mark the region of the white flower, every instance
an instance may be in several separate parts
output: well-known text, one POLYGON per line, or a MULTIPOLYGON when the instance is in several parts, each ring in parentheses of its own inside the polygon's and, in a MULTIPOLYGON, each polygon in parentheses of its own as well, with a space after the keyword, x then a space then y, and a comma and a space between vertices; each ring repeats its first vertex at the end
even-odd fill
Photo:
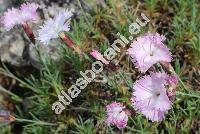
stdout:
POLYGON ((45 22, 43 26, 40 26, 40 27, 39 31, 38 29, 39 35, 38 39, 43 43, 46 44, 48 44, 51 39, 53 39, 58 38, 60 33, 65 31, 69 31, 70 29, 69 21, 70 21, 72 14, 72 12, 67 9, 68 10, 63 10, 58 13, 54 18, 55 19, 49 19, 46 21, 45 22))

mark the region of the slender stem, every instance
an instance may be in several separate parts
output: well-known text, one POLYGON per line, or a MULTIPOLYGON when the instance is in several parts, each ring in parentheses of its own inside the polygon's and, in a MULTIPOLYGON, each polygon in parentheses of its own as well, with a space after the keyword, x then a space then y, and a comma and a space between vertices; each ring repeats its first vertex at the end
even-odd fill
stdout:
POLYGON ((32 120, 24 119, 15 118, 15 121, 20 122, 24 122, 33 123, 41 125, 49 125, 53 126, 57 124, 51 123, 40 121, 36 121, 32 120))
POLYGON ((187 89, 183 81, 178 77, 179 81, 183 87, 184 89, 188 91, 188 87, 187 89))
POLYGON ((132 87, 130 83, 129 84, 129 80, 128 82, 120 70, 119 74, 123 79, 127 86, 131 89, 132 87))
POLYGON ((2 74, 9 77, 14 79, 21 83, 22 85, 32 90, 33 92, 38 93, 38 90, 28 84, 17 77, 8 70, 7 67, 5 67, 5 65, 3 66, 7 69, 6 70, 2 69, 0 69, 0 74, 2 74))
POLYGON ((79 8, 80 7, 82 12, 83 12, 85 19, 89 26, 91 26, 85 13, 80 2, 80 0, 76 0, 78 1, 79 8))
POLYGON ((182 95, 192 97, 199 98, 200 100, 200 95, 190 94, 185 93, 177 91, 176 92, 177 95, 182 95))
POLYGON ((7 90, 3 87, 0 85, 0 91, 4 92, 10 95, 15 99, 17 100, 15 101, 22 101, 22 99, 18 96, 11 92, 7 90))
POLYGON ((82 111, 80 110, 85 111, 92 111, 90 109, 82 107, 71 107, 68 109, 66 110, 77 110, 80 111, 78 110, 82 111))

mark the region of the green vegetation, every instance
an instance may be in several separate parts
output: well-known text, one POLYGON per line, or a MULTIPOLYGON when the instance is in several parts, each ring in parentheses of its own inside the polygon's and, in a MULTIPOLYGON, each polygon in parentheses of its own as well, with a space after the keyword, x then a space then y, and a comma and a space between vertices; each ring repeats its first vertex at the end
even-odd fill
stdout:
POLYGON ((58 47, 59 53, 62 57, 60 62, 55 64, 48 56, 41 56, 41 61, 42 67, 41 71, 35 70, 30 71, 26 74, 20 73, 20 69, 14 69, 3 64, 0 70, 0 74, 16 80, 16 86, 5 92, 5 87, 0 87, 0 91, 4 92, 9 96, 14 108, 13 112, 16 119, 12 124, 0 127, 0 133, 4 134, 8 134, 15 130, 19 130, 24 134, 67 134, 71 133, 78 134, 87 134, 100 133, 104 134, 129 133, 168 133, 172 134, 177 133, 200 133, 199 125, 200 119, 200 26, 200 5, 198 0, 146 0, 142 2, 134 0, 106 0, 106 6, 104 7, 93 5, 90 13, 86 13, 83 9, 79 20, 73 20, 71 24, 73 30, 67 34, 71 37, 75 44, 81 48, 83 54, 79 55, 61 43, 58 47), (127 37, 129 36, 128 29, 129 24, 133 22, 141 12, 145 13, 151 20, 149 24, 134 38, 148 31, 157 32, 166 35, 167 39, 166 43, 170 48, 174 58, 172 64, 181 81, 177 90, 177 95, 173 107, 166 116, 165 120, 159 123, 153 123, 137 113, 132 114, 126 128, 122 130, 112 127, 108 127, 104 125, 105 111, 106 104, 116 100, 128 104, 131 108, 130 99, 132 82, 136 80, 137 72, 129 58, 125 54, 125 49, 115 58, 121 60, 119 63, 120 68, 117 73, 105 67, 102 75, 108 79, 108 84, 91 82, 69 106, 65 109, 61 115, 55 115, 51 108, 52 104, 57 100, 57 96, 61 90, 67 90, 76 80, 80 76, 79 72, 90 69, 93 58, 89 56, 89 52, 94 48, 104 51, 117 37, 118 32, 127 37))

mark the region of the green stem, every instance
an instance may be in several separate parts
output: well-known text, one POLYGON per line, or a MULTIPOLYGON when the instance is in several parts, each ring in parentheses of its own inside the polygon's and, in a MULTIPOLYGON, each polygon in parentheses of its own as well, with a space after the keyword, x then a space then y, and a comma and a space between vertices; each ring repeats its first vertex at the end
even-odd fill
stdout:
POLYGON ((90 22, 89 22, 87 17, 84 11, 80 2, 80 0, 76 0, 78 1, 79 8, 80 7, 83 14, 88 25, 88 26, 92 27, 91 26, 90 22))
POLYGON ((128 82, 120 70, 119 74, 122 78, 126 84, 131 90, 132 88, 132 87, 129 81, 128 82))
POLYGON ((182 95, 192 97, 199 98, 200 100, 200 96, 198 95, 193 94, 189 94, 177 91, 176 92, 177 95, 182 95))
POLYGON ((3 87, 0 85, 0 91, 4 92, 12 96, 14 100, 15 99, 17 101, 22 101, 22 99, 18 96, 11 92, 7 90, 3 87))
POLYGON ((52 126, 56 125, 56 124, 44 122, 42 121, 37 121, 24 119, 15 118, 15 121, 19 122, 23 122, 34 123, 40 125, 48 125, 52 126))
POLYGON ((38 93, 38 90, 28 84, 17 77, 9 71, 7 67, 3 64, 3 65, 5 69, 1 68, 0 69, 0 74, 2 74, 9 77, 14 79, 21 83, 22 85, 32 90, 33 92, 38 93))

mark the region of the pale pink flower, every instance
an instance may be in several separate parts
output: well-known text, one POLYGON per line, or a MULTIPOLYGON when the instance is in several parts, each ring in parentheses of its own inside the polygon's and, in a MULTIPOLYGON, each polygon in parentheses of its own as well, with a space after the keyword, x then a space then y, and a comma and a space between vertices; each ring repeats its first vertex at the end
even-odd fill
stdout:
POLYGON ((160 110, 150 109, 144 109, 146 110, 142 110, 141 113, 145 115, 146 117, 147 118, 152 121, 161 121, 165 118, 164 114, 166 114, 164 112, 160 110))
POLYGON ((25 3, 23 4, 22 4, 20 8, 21 14, 20 13, 21 19, 21 21, 24 22, 30 21, 34 21, 38 20, 38 16, 36 10, 37 12, 38 6, 38 4, 32 3, 25 3))
POLYGON ((120 129, 125 128, 127 124, 128 118, 127 114, 126 113, 124 110, 125 107, 120 103, 114 102, 106 106, 107 117, 105 123, 108 125, 114 125, 118 127, 120 129))
POLYGON ((44 44, 47 45, 51 39, 54 39, 59 37, 61 32, 68 31, 70 30, 70 25, 69 25, 71 17, 72 17, 72 13, 71 11, 67 9, 68 10, 61 10, 53 19, 51 18, 46 21, 45 21, 43 26, 40 26, 40 29, 38 31, 39 35, 38 39, 44 44))
POLYGON ((90 55, 94 57, 96 59, 101 61, 105 64, 109 64, 109 60, 108 62, 104 57, 103 59, 103 55, 97 50, 92 50, 90 53, 90 55))
POLYGON ((168 89, 167 92, 169 97, 171 97, 175 96, 176 90, 176 88, 178 84, 178 76, 176 75, 171 75, 167 77, 166 80, 166 85, 168 89))
POLYGON ((170 75, 172 76, 168 76, 166 79, 166 84, 172 86, 173 88, 177 88, 176 87, 178 83, 178 76, 174 75, 170 75))
POLYGON ((22 4, 20 10, 15 8, 8 9, 4 14, 2 18, 1 16, 1 22, 4 26, 4 28, 8 31, 14 27, 14 26, 18 25, 22 25, 29 21, 34 21, 38 19, 38 17, 36 11, 38 7, 38 5, 33 3, 25 3, 27 4, 22 4))
POLYGON ((4 26, 4 28, 8 31, 14 27, 14 26, 19 24, 21 23, 20 12, 18 9, 12 8, 10 9, 9 9, 5 12, 4 13, 4 14, 1 18, 1 22, 4 26))
POLYGON ((130 47, 127 51, 136 67, 142 72, 146 72, 151 66, 158 62, 163 61, 167 62, 171 62, 172 56, 171 58, 171 54, 169 50, 163 43, 163 42, 165 39, 165 37, 157 33, 155 34, 148 34, 144 36, 140 37, 138 37, 131 45, 131 49, 130 47))
POLYGON ((160 73, 152 73, 149 75, 142 78, 141 78, 134 83, 133 87, 134 91, 133 94, 134 100, 133 104, 134 108, 144 114, 145 116, 153 121, 159 121, 164 118, 163 114, 168 111, 171 107, 172 104, 167 95, 167 92, 165 87, 166 83, 166 79, 168 76, 167 74, 158 72, 160 73), (149 110, 149 114, 148 112, 149 110))

